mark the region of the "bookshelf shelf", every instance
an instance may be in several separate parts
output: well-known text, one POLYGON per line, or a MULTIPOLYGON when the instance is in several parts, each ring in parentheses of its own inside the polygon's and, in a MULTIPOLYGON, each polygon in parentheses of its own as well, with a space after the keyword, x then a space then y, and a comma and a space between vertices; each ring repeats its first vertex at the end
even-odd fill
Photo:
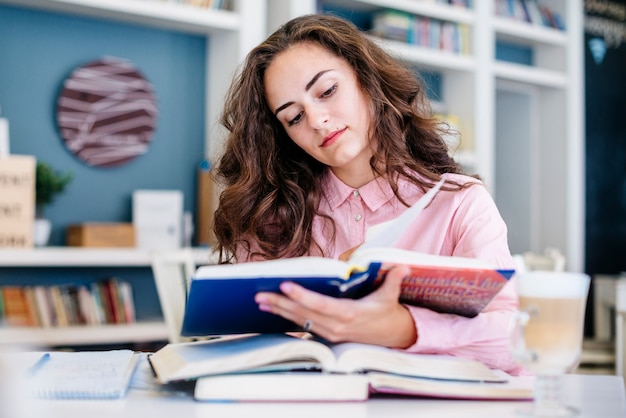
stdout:
POLYGON ((473 57, 429 48, 412 46, 404 43, 376 38, 372 37, 373 40, 383 47, 391 51, 404 61, 419 65, 423 68, 427 68, 432 70, 447 71, 474 72, 475 68, 475 62, 473 57))
POLYGON ((350 0, 326 0, 324 3, 333 7, 346 8, 362 11, 372 11, 384 9, 392 9, 404 11, 423 16, 457 23, 472 24, 475 22, 475 16, 471 10, 463 7, 451 7, 447 5, 434 3, 435 2, 408 0, 360 0, 356 1, 350 0))
POLYGON ((495 77, 501 79, 523 83, 536 86, 560 89, 567 87, 567 81, 566 74, 560 72, 548 70, 517 64, 505 62, 497 62, 493 65, 495 77))
MULTIPOLYGON (((130 324, 107 324, 87 326, 77 325, 44 328, 38 327, 0 327, 0 342, 17 345, 36 346, 88 345, 101 344, 118 344, 168 340, 168 328, 163 320, 141 320, 130 324)), ((152 252, 148 250, 136 249, 53 247, 30 249, 0 249, 0 268, 35 268, 60 267, 65 269, 78 268, 112 268, 139 267, 150 268, 152 252)), ((193 248, 192 253, 196 265, 213 263, 208 248, 193 248)))
MULTIPOLYGON (((139 249, 93 248, 58 247, 44 247, 32 249, 0 249, 0 267, 51 267, 55 266, 68 267, 149 267, 151 260, 151 251, 139 249)), ((197 248, 192 250, 197 264, 207 264, 212 261, 209 254, 209 249, 197 248)))
POLYGON ((501 39, 506 39, 515 42, 528 45, 552 45, 560 47, 566 47, 568 40, 567 33, 563 31, 556 29, 538 26, 508 18, 500 17, 494 17, 493 22, 493 27, 497 37, 501 39))
POLYGON ((37 346, 55 346, 74 345, 78 342, 82 345, 113 344, 132 342, 164 341, 168 339, 168 332, 165 323, 161 321, 150 322, 146 321, 134 324, 87 326, 76 326, 45 328, 36 328, 26 327, 0 328, 0 340, 4 344, 10 344, 30 347, 37 346))
POLYGON ((0 4, 10 4, 22 7, 31 7, 43 10, 80 15, 90 17, 150 26, 159 28, 199 34, 207 34, 225 31, 237 31, 240 27, 240 19, 238 14, 229 11, 205 9, 173 3, 142 0, 0 0, 0 4))

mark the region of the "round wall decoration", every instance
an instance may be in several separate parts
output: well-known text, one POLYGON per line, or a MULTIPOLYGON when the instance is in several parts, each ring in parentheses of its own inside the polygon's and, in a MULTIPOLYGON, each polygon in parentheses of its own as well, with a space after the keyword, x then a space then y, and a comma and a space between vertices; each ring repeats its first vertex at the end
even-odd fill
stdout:
POLYGON ((57 121, 62 139, 69 150, 86 163, 93 166, 110 167, 122 165, 147 151, 156 125, 157 113, 157 105, 151 85, 133 65, 126 60, 106 57, 86 64, 76 69, 64 83, 57 105, 57 121))

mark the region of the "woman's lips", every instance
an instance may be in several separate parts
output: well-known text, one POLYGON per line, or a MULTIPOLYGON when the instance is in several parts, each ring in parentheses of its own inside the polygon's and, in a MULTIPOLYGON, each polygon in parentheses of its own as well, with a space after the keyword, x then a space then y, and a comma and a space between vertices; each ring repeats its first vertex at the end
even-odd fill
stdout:
POLYGON ((341 135, 348 128, 343 128, 343 129, 336 131, 333 132, 325 137, 321 145, 321 147, 327 147, 333 144, 341 135))

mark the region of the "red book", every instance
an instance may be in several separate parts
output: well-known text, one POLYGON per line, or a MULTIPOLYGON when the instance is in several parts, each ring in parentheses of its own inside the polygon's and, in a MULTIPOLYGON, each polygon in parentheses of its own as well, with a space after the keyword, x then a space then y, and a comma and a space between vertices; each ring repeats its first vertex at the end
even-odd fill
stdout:
POLYGON ((31 320, 26 295, 23 287, 19 286, 5 286, 1 288, 4 307, 4 317, 6 325, 11 326, 31 326, 31 320))

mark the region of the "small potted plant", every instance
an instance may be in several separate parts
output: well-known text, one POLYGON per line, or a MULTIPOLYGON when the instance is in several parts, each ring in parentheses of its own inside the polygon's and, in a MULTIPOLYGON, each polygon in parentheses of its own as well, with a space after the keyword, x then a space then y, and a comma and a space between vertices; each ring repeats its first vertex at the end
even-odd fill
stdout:
POLYGON ((69 172, 62 173, 54 170, 50 165, 44 162, 38 161, 36 165, 35 188, 35 195, 36 215, 34 233, 34 242, 36 246, 44 246, 48 242, 51 230, 51 224, 49 220, 44 217, 44 210, 46 206, 53 202, 57 195, 63 192, 65 188, 73 178, 73 173, 69 172))

